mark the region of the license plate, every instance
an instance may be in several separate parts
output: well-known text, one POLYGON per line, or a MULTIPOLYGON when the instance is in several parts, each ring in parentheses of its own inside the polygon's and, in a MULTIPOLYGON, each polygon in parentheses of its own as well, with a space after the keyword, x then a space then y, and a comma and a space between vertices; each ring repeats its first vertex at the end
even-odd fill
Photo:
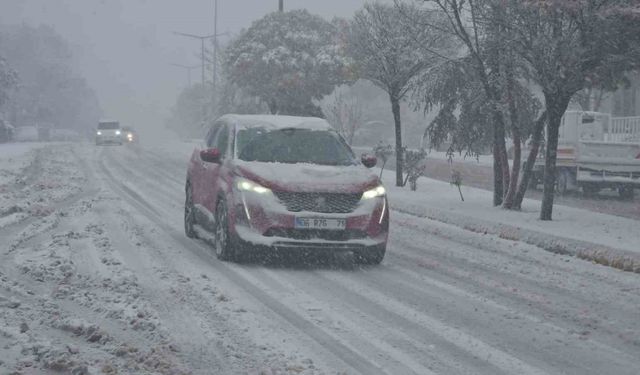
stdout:
POLYGON ((295 229, 315 229, 342 230, 346 228, 346 219, 317 218, 309 218, 295 217, 295 229))

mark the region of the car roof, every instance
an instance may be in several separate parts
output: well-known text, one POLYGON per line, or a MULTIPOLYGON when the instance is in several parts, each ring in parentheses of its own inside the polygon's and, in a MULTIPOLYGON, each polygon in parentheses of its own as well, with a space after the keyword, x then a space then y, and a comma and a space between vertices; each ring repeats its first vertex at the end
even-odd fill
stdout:
POLYGON ((320 118, 314 117, 282 116, 278 115, 238 115, 233 114, 229 115, 221 116, 220 120, 234 124, 240 128, 245 128, 265 127, 277 129, 293 128, 297 129, 320 130, 333 130, 332 126, 325 120, 320 118))

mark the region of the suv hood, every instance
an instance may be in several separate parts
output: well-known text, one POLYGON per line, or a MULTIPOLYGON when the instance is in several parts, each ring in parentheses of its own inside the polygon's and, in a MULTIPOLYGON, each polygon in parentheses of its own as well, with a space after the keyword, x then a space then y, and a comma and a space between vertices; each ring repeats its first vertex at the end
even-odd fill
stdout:
POLYGON ((358 193, 378 185, 378 177, 369 170, 361 165, 345 166, 328 166, 302 163, 292 164, 236 161, 236 174, 256 182, 270 189, 277 191, 293 191, 316 192, 337 191, 341 192, 358 193))

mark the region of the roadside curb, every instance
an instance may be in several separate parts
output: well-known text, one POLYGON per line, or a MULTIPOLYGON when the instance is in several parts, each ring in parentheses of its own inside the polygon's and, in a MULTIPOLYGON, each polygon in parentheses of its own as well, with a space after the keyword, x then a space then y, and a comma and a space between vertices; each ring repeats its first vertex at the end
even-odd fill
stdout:
POLYGON ((456 226, 468 231, 479 233, 495 235, 503 239, 522 242, 539 247, 553 253, 570 255, 604 265, 630 272, 640 273, 640 253, 634 253, 630 251, 606 246, 585 241, 577 240, 506 224, 493 222, 488 222, 465 215, 427 207, 403 207, 396 204, 391 204, 391 208, 401 213, 424 218, 456 226))

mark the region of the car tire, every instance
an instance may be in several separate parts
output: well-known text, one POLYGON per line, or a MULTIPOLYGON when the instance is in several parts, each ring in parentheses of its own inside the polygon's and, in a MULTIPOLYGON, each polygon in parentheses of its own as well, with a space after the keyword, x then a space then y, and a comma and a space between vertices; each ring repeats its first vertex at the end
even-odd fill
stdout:
POLYGON ((620 197, 621 198, 627 200, 633 200, 635 194, 634 187, 635 186, 630 185, 626 185, 618 188, 618 193, 620 197))
POLYGON ((227 206, 224 200, 221 199, 217 205, 215 214, 214 235, 214 248, 217 258, 224 261, 231 261, 235 260, 235 253, 232 241, 229 234, 228 221, 228 215, 227 206))
POLYGON ((381 263, 386 253, 386 245, 377 246, 371 247, 365 250, 355 253, 356 261, 361 264, 368 265, 377 265, 381 263))
POLYGON ((558 170, 557 178, 556 183, 556 192, 562 196, 567 194, 571 188, 572 178, 570 171, 564 168, 558 170))
POLYGON ((197 234, 194 227, 196 223, 195 210, 193 203, 192 190, 190 183, 187 183, 185 190, 185 196, 184 219, 184 223, 185 235, 190 238, 197 238, 197 234))

